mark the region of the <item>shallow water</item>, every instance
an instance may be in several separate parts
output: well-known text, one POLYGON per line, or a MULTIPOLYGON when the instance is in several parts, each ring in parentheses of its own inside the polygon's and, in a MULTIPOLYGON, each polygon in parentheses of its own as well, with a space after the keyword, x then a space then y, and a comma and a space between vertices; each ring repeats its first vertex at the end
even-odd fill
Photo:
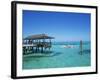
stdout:
POLYGON ((52 49, 51 47, 52 54, 55 54, 52 56, 40 57, 42 56, 36 57, 32 56, 28 57, 23 57, 23 69, 33 69, 48 68, 55 68, 70 67, 77 67, 90 66, 91 64, 91 56, 90 52, 91 54, 90 46, 90 42, 83 42, 83 50, 81 54, 80 51, 80 46, 79 42, 56 42, 52 44, 52 49), (65 45, 72 45, 75 47, 71 48, 66 48, 62 47, 65 45))

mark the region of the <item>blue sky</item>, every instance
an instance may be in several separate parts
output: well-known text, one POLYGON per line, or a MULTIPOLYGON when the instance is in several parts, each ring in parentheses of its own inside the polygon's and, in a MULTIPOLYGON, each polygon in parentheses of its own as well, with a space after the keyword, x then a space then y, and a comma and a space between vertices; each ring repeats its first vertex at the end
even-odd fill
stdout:
POLYGON ((77 41, 81 40, 88 41, 90 40, 90 28, 91 24, 90 26, 91 15, 88 13, 79 13, 63 12, 57 12, 41 11, 35 11, 27 10, 23 10, 23 37, 24 37, 35 34, 41 34, 43 33, 53 37, 55 37, 55 39, 53 40, 58 41, 77 41))

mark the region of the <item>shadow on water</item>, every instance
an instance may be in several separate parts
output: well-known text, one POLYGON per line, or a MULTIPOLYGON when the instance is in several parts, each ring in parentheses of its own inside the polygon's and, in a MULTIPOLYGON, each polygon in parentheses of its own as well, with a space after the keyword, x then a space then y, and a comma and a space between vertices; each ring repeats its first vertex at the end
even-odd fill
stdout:
POLYGON ((61 52, 55 52, 54 55, 51 56, 57 56, 63 53, 61 52))
POLYGON ((58 52, 52 51, 47 51, 41 54, 53 54, 49 56, 45 56, 47 57, 49 57, 56 56, 62 54, 62 52, 58 52))
MULTIPOLYGON (((52 57, 57 56, 63 53, 59 52, 49 51, 44 51, 46 52, 41 53, 42 54, 44 55, 40 56, 31 56, 23 57, 23 60, 26 61, 34 60, 37 61, 41 60, 43 58, 52 57)), ((34 54, 34 53, 29 53, 26 55, 34 54)), ((40 53, 35 53, 39 55, 40 53)))
POLYGON ((90 54, 91 52, 91 50, 90 49, 86 49, 88 50, 79 51, 79 54, 82 54, 80 55, 85 54, 90 54))

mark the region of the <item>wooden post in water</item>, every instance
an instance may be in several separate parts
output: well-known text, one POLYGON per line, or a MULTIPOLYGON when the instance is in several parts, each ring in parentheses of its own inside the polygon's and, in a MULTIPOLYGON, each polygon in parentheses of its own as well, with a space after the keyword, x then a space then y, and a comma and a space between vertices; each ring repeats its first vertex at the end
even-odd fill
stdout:
POLYGON ((42 40, 41 49, 41 53, 43 53, 43 49, 45 41, 45 39, 42 40))
POLYGON ((81 39, 80 41, 80 54, 82 54, 83 48, 83 43, 81 39))
POLYGON ((52 43, 51 45, 51 39, 49 39, 49 52, 51 47, 52 43))

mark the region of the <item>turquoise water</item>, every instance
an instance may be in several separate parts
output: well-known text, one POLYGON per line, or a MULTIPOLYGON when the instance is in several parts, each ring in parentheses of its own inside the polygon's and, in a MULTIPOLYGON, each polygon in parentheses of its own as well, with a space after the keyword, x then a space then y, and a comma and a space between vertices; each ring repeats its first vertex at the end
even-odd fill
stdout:
POLYGON ((80 51, 80 43, 78 42, 56 42, 52 43, 52 46, 51 51, 53 52, 48 54, 55 54, 51 56, 50 56, 40 57, 42 56, 38 57, 34 56, 23 57, 23 69, 33 69, 48 68, 56 68, 71 67, 79 67, 90 66, 91 64, 91 53, 90 46, 90 42, 88 42, 84 41, 83 44, 83 50, 81 54, 80 51), (75 47, 69 48, 64 48, 66 47, 63 47, 67 45, 71 45, 75 47))

